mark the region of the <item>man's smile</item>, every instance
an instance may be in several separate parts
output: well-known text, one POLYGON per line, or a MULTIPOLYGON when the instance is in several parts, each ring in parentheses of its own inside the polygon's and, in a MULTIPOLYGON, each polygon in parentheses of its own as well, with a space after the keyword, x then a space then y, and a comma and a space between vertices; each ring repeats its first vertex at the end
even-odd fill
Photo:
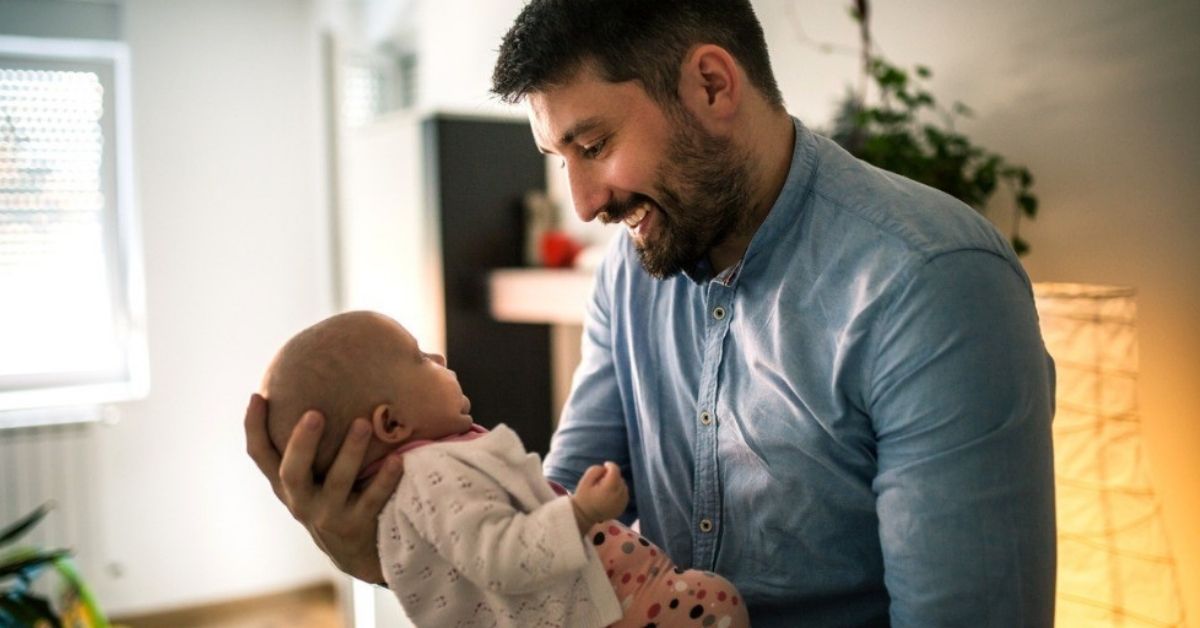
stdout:
POLYGON ((615 216, 606 211, 599 212, 597 216, 602 223, 609 224, 620 222, 624 224, 632 237, 638 241, 643 242, 653 226, 658 223, 661 210, 657 204, 644 197, 640 202, 631 208, 615 216))

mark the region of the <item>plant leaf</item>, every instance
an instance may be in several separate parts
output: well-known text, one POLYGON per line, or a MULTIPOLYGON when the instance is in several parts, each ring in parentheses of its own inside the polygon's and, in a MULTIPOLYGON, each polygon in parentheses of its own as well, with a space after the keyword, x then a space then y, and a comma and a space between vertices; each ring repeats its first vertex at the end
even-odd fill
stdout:
POLYGON ((33 626, 38 618, 28 609, 19 596, 21 594, 10 594, 6 596, 0 596, 0 626, 33 626))
POLYGON ((919 64, 903 69, 872 51, 868 36, 869 0, 853 0, 850 13, 859 24, 863 37, 862 53, 867 57, 862 78, 873 81, 876 88, 869 102, 862 91, 849 91, 837 110, 832 127, 825 133, 851 154, 865 162, 938 189, 983 212, 1002 182, 1012 193, 1015 207, 1011 243, 1017 254, 1025 254, 1031 247, 1017 235, 1021 219, 1036 217, 1039 201, 1030 191, 1034 179, 1026 167, 1008 164, 1002 156, 973 143, 967 136, 956 131, 955 120, 959 117, 973 117, 976 113, 961 101, 954 101, 948 112, 924 86, 933 73, 928 66, 919 64), (942 121, 926 122, 926 115, 942 121))
POLYGON ((1014 250, 1018 256, 1026 254, 1029 250, 1029 246, 1027 242, 1018 236, 1013 236, 1011 241, 1014 250))
POLYGON ((1038 210, 1038 201, 1036 197, 1027 193, 1023 192, 1017 195, 1016 201, 1022 212, 1027 216, 1031 218, 1035 218, 1038 210))
POLYGON ((0 546, 7 544, 15 540, 21 536, 40 521, 54 506, 54 501, 48 501, 40 506, 24 517, 0 531, 0 546))
POLYGON ((14 592, 0 598, 0 620, 7 615, 16 623, 11 625, 34 627, 44 626, 61 627, 61 623, 47 601, 31 594, 20 592, 14 592))
POLYGON ((108 628, 109 624, 106 617, 101 611, 94 594, 78 572, 72 560, 66 556, 61 556, 54 561, 55 568, 65 581, 73 590, 90 621, 89 628, 108 628))
POLYGON ((986 198, 994 191, 997 182, 994 162, 989 160, 976 170, 974 176, 974 182, 983 197, 986 198))
POLYGON ((30 579, 39 571, 50 565, 59 558, 70 555, 70 550, 64 549, 54 550, 37 550, 31 553, 23 552, 9 559, 0 566, 0 577, 19 574, 30 579))

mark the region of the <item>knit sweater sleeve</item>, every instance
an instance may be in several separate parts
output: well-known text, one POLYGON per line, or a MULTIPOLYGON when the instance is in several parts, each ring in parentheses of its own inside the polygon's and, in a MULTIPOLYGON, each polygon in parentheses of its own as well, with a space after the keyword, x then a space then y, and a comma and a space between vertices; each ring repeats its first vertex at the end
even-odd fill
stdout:
POLYGON ((481 471, 449 456, 440 453, 429 456, 428 463, 406 473, 393 504, 424 539, 465 577, 480 588, 502 594, 528 593, 559 582, 564 577, 583 570, 588 558, 568 496, 562 496, 545 503, 530 512, 523 512, 516 508, 501 484, 481 471))

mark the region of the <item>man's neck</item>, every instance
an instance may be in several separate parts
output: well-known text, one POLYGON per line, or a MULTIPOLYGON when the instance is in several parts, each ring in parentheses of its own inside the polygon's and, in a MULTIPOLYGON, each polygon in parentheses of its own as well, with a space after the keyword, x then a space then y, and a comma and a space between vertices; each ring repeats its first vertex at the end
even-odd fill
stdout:
POLYGON ((749 215, 738 231, 714 247, 709 252, 709 260, 716 274, 738 262, 743 256, 757 230, 765 220, 781 192, 790 170, 795 140, 794 123, 786 111, 773 109, 763 102, 757 104, 763 109, 758 116, 750 116, 762 121, 749 124, 743 143, 751 156, 752 187, 755 191, 748 211, 749 215))

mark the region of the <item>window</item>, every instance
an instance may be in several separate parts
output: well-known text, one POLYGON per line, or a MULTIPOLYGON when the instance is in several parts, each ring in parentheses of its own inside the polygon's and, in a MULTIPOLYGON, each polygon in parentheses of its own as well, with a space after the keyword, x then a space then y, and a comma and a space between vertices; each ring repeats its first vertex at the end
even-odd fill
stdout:
POLYGON ((0 37, 0 427, 96 418, 99 404, 145 396, 148 386, 140 242, 131 195, 130 122, 127 48, 119 42, 0 37))
POLYGON ((367 53, 343 53, 339 67, 340 77, 339 105, 343 124, 348 128, 361 127, 390 112, 413 108, 416 102, 417 57, 410 53, 392 53, 381 50, 367 53))

